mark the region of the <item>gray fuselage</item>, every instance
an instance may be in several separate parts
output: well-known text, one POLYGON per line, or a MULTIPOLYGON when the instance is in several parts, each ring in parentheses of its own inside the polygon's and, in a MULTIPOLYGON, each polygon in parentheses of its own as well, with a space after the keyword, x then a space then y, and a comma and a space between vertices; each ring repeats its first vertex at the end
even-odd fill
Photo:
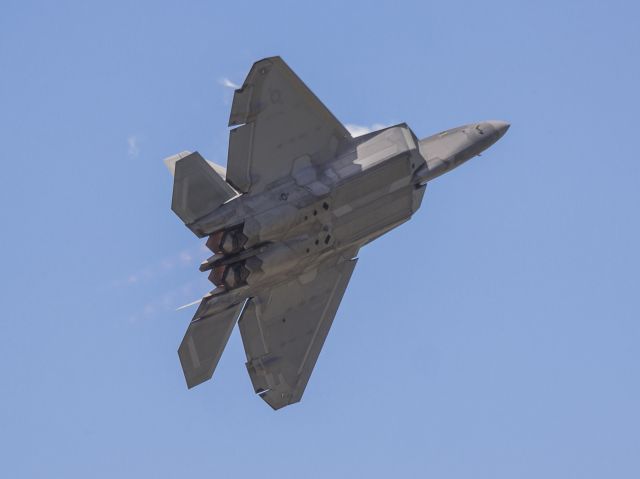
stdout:
POLYGON ((402 124, 360 137, 341 147, 334 161, 319 167, 314 166, 308 156, 295 161, 289 177, 273 184, 263 192, 253 195, 247 194, 236 196, 211 214, 188 226, 200 237, 211 236, 207 244, 216 254, 201 265, 201 271, 212 270, 210 278, 218 287, 212 293, 222 305, 241 296, 247 296, 267 283, 272 285, 294 274, 298 275, 330 256, 340 254, 350 258, 364 245, 408 220, 420 206, 428 181, 456 167, 487 148, 501 137, 509 126, 500 122, 485 122, 452 129, 419 141, 406 125, 402 124))

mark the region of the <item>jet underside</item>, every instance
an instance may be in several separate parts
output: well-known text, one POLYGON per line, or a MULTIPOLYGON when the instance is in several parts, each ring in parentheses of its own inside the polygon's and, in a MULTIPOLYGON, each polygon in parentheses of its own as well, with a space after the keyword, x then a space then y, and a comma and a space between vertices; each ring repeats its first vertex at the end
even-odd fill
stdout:
POLYGON ((247 357, 247 367, 254 389, 274 410, 300 400, 354 268, 359 248, 409 219, 421 204, 427 182, 479 153, 502 136, 508 125, 496 121, 458 128, 420 141, 404 123, 354 139, 278 56, 255 63, 242 88, 235 93, 229 125, 241 125, 231 131, 227 171, 204 160, 198 153, 185 152, 166 160, 175 173, 172 209, 198 237, 207 237, 207 246, 215 253, 199 267, 217 287, 201 301, 178 352, 189 388, 210 379, 234 325, 238 322, 247 357))

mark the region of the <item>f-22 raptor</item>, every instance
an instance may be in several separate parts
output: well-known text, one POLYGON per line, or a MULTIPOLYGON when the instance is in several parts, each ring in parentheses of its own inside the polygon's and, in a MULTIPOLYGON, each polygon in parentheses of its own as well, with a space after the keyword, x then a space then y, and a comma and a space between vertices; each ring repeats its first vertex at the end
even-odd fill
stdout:
POLYGON ((202 299, 177 351, 189 389, 211 378, 233 328, 238 323, 247 359, 246 366, 255 392, 275 410, 300 401, 354 269, 360 248, 410 219, 421 204, 428 182, 451 170, 488 148, 504 135, 510 125, 502 121, 486 121, 460 126, 420 140, 404 122, 354 138, 279 56, 256 61, 241 88, 235 90, 229 121, 230 130, 227 169, 207 161, 199 153, 183 152, 164 160, 174 174, 172 210, 197 237, 207 238, 206 245, 214 254, 199 266, 216 287, 202 299))

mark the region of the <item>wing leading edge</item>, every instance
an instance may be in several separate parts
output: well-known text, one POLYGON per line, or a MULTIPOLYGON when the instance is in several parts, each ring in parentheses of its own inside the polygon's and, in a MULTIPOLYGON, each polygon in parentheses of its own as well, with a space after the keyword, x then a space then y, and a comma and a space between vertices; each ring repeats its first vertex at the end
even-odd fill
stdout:
POLYGON ((293 280, 280 284, 249 300, 239 320, 239 326, 247 358, 246 366, 255 390, 274 410, 300 401, 327 335, 356 263, 358 259, 342 260, 336 263, 325 265, 314 272, 302 275, 293 280))

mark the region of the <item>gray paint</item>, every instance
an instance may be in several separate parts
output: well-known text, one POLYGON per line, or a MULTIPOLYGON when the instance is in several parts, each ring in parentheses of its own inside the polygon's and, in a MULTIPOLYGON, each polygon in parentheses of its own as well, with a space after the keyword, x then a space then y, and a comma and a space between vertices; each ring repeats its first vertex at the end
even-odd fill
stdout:
POLYGON ((278 56, 255 62, 242 87, 235 92, 229 124, 237 127, 230 132, 228 167, 226 171, 206 161, 197 153, 184 152, 166 160, 168 167, 175 170, 172 209, 198 237, 208 237, 207 245, 215 254, 202 263, 200 271, 207 271, 216 288, 203 298, 178 352, 189 388, 210 379, 235 322, 238 321, 247 357, 247 369, 256 392, 275 410, 300 400, 356 263, 355 257, 361 247, 408 220, 421 204, 427 183, 484 151, 503 136, 510 125, 499 121, 487 121, 459 127, 419 140, 406 124, 399 124, 355 139, 278 56))

